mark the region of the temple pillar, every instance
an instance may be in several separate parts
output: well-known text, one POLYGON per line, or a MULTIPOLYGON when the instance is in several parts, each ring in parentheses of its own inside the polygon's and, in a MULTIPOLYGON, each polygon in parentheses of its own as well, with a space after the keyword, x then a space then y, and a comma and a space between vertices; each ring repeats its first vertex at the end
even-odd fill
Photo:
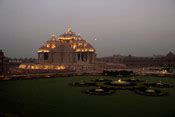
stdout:
POLYGON ((84 61, 84 53, 82 51, 81 56, 81 61, 84 61))
POLYGON ((77 63, 78 59, 78 53, 75 53, 75 60, 77 63))
POLYGON ((81 61, 81 51, 79 54, 79 61, 81 61))
POLYGON ((79 52, 77 53, 77 57, 78 63, 80 61, 81 57, 81 53, 79 52))
POLYGON ((87 62, 87 52, 85 52, 85 62, 87 62))
POLYGON ((89 60, 90 56, 89 58, 89 52, 87 52, 87 61, 89 64, 89 60))

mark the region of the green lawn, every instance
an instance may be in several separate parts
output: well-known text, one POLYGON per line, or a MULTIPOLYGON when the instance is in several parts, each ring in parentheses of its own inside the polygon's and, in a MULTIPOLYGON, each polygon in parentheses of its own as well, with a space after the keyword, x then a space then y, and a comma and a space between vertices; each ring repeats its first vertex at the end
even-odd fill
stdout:
MULTIPOLYGON (((6 81, 0 82, 0 113, 9 113, 13 115, 20 115, 24 117, 140 117, 175 117, 175 88, 161 89, 169 92, 169 96, 156 97, 152 97, 139 95, 134 92, 126 90, 120 90, 116 91, 113 95, 105 96, 100 96, 88 95, 81 92, 89 87, 73 87, 69 85, 69 83, 81 80, 83 79, 84 81, 96 78, 101 78, 97 76, 77 76, 77 77, 45 79, 24 80, 10 81, 6 81)), ((170 78, 146 77, 138 77, 138 78, 157 82, 161 80, 163 84, 164 83, 175 85, 175 79, 170 78)), ((105 78, 113 79, 115 78, 109 77, 102 77, 105 78)))

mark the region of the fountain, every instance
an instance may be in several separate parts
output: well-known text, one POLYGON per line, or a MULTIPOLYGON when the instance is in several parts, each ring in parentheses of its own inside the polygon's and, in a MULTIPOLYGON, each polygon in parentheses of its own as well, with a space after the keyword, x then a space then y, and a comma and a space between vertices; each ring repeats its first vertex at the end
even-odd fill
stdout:
POLYGON ((115 92, 114 91, 114 90, 110 88, 98 86, 98 87, 92 89, 86 90, 86 93, 92 95, 109 95, 115 92))
POLYGON ((136 81, 136 79, 134 78, 129 79, 132 81, 136 81))
POLYGON ((130 82, 124 81, 120 79, 116 81, 112 81, 111 84, 119 86, 123 86, 124 84, 124 86, 132 84, 130 82))
POLYGON ((167 92, 163 92, 157 89, 155 89, 150 86, 149 88, 144 87, 138 88, 135 90, 135 92, 142 95, 151 96, 161 96, 169 94, 167 92))
POLYGON ((128 79, 125 81, 132 82, 136 82, 134 83, 139 82, 144 82, 142 80, 136 79, 134 77, 130 79, 128 79))
POLYGON ((81 85, 87 84, 82 80, 78 83, 81 85))
POLYGON ((149 82, 144 83, 145 86, 149 86, 163 88, 168 88, 173 87, 171 85, 162 83, 162 81, 157 82, 159 83, 147 83, 149 82))
POLYGON ((150 93, 155 93, 155 91, 156 90, 152 89, 152 87, 149 87, 149 88, 145 90, 145 92, 150 93))
POLYGON ((101 82, 110 81, 107 79, 100 78, 98 79, 97 79, 91 81, 97 82, 101 82))
POLYGON ((133 86, 136 85, 135 83, 126 81, 119 79, 118 80, 114 81, 116 80, 112 81, 106 83, 104 84, 114 86, 113 88, 118 89, 133 89, 132 85, 133 86))
POLYGON ((97 83, 89 82, 84 82, 82 79, 81 81, 73 83, 70 84, 73 86, 81 87, 88 86, 95 86, 96 84, 97 83))
POLYGON ((95 87, 95 92, 105 92, 103 91, 105 90, 100 87, 96 88, 95 87))
POLYGON ((160 80, 157 84, 156 82, 156 85, 163 86, 164 85, 160 80))

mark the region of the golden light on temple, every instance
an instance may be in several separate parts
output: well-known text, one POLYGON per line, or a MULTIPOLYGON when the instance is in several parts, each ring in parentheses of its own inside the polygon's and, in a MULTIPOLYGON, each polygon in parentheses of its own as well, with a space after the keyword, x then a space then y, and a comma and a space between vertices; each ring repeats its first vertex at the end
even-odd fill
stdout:
POLYGON ((84 43, 84 47, 88 46, 86 45, 88 44, 84 43))
POLYGON ((58 66, 58 67, 55 68, 58 70, 62 69, 58 66))
POLYGON ((55 34, 51 34, 53 35, 50 37, 55 38, 56 37, 55 34))
POLYGON ((49 50, 47 50, 41 49, 36 52, 40 53, 45 52, 43 53, 48 52, 49 52, 49 50))
POLYGON ((76 49, 77 45, 76 47, 76 44, 73 44, 72 47, 74 49, 76 49))
POLYGON ((51 47, 53 49, 57 46, 53 44, 51 47))
POLYGON ((82 44, 83 43, 78 43, 78 46, 81 46, 82 44))
POLYGON ((47 48, 51 48, 49 47, 52 45, 48 44, 46 46, 47 48))
POLYGON ((89 49, 89 52, 94 52, 94 49, 89 49))
POLYGON ((60 40, 72 40, 74 38, 72 37, 59 37, 60 40))
POLYGON ((83 49, 76 49, 76 52, 94 52, 96 50, 92 49, 85 48, 83 49))
POLYGON ((62 70, 66 69, 66 67, 62 65, 56 65, 58 66, 52 65, 37 65, 25 64, 21 64, 19 67, 19 69, 27 69, 38 70, 36 69, 41 70, 62 70))
POLYGON ((26 65, 22 64, 19 66, 19 68, 24 69, 26 69, 26 65))
POLYGON ((65 66, 61 65, 60 68, 61 69, 65 69, 65 66))
POLYGON ((80 49, 76 49, 76 52, 80 52, 81 50, 80 49))
POLYGON ((31 65, 31 69, 34 69, 36 67, 32 66, 31 65))
MULTIPOLYGON (((47 41, 38 51, 38 53, 44 53, 48 52, 49 53, 53 51, 55 48, 58 52, 59 49, 56 49, 56 48, 63 47, 63 45, 65 46, 66 44, 70 45, 70 46, 73 50, 75 52, 95 52, 95 49, 80 36, 80 34, 77 34, 77 35, 73 32, 72 32, 71 28, 67 28, 69 29, 64 33, 57 37, 54 35, 52 35, 50 39, 52 40, 47 41), (54 39, 56 40, 53 40, 54 39)), ((61 51, 61 48, 60 49, 61 51)))
POLYGON ((73 32, 71 30, 71 27, 69 27, 67 31, 67 33, 73 32))
POLYGON ((50 49, 50 48, 53 49, 57 46, 54 44, 46 44, 46 47, 50 49))

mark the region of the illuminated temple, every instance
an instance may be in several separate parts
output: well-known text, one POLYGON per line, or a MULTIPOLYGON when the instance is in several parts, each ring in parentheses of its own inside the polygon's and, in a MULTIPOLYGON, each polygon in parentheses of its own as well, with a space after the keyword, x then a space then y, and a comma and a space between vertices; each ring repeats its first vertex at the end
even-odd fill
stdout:
POLYGON ((78 34, 75 34, 69 27, 68 29, 65 33, 58 36, 54 35, 51 36, 49 40, 40 47, 37 52, 38 54, 38 62, 34 64, 21 64, 19 67, 19 68, 24 69, 48 69, 52 70, 69 69, 78 71, 82 71, 82 70, 86 71, 95 69, 96 65, 94 64, 95 62, 96 57, 95 48, 85 40, 78 34))
POLYGON ((58 37, 57 37, 54 35, 51 36, 50 40, 47 41, 42 47, 38 49, 38 59, 40 63, 56 63, 62 65, 68 65, 80 63, 93 63, 95 60, 95 49, 88 43, 79 35, 77 35, 73 32, 72 32, 70 28, 63 34, 62 34, 58 37))

